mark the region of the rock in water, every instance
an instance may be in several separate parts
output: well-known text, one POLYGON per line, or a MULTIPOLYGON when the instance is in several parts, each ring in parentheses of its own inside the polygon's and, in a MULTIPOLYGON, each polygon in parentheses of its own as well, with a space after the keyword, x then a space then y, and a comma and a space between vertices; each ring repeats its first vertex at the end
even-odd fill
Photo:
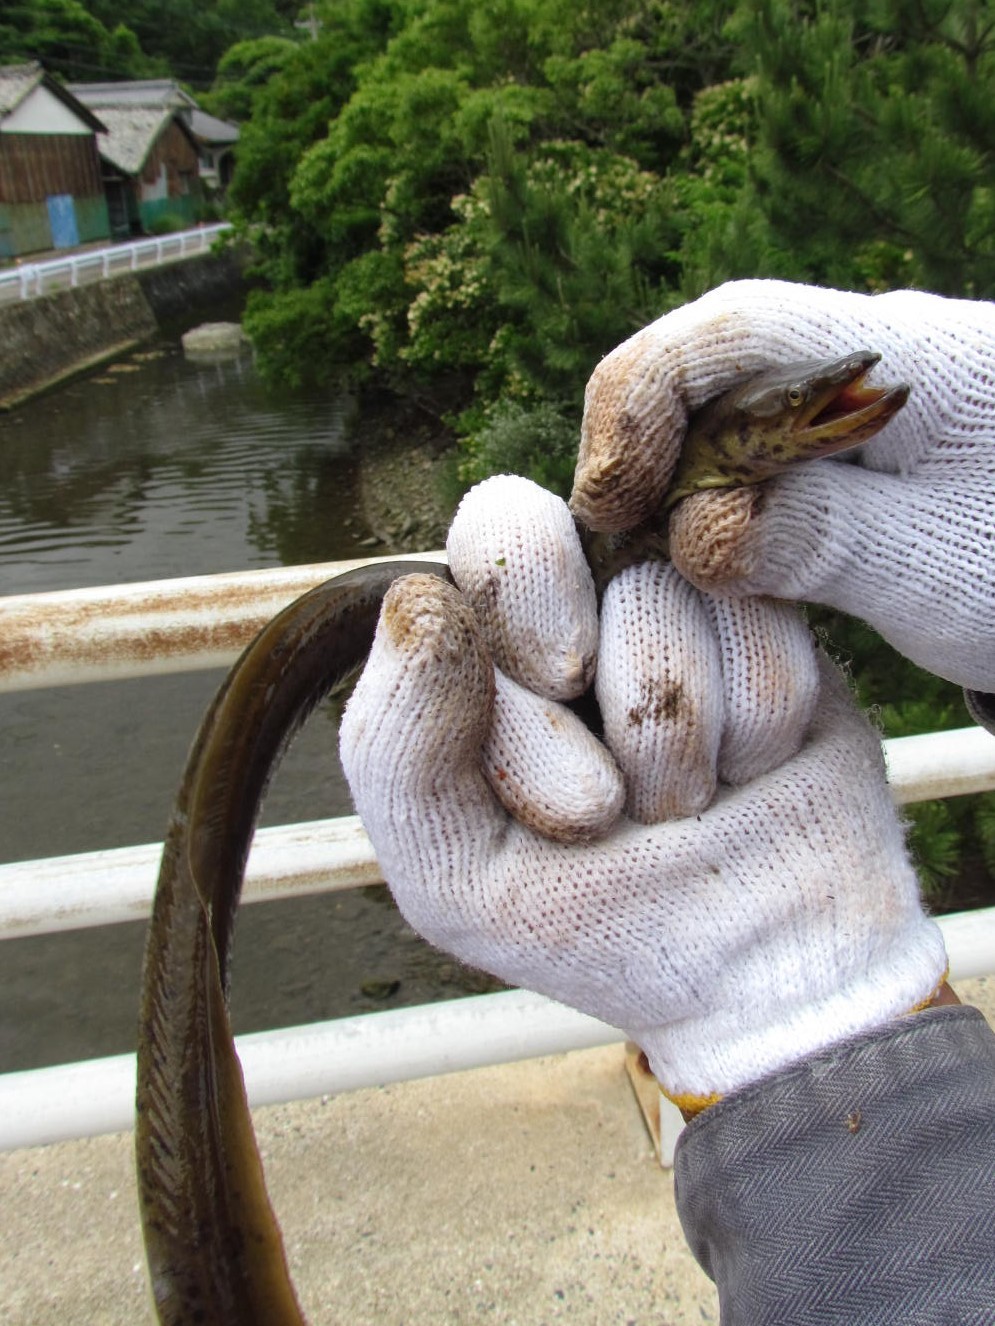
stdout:
POLYGON ((231 322, 214 322, 202 324, 183 334, 181 340, 184 352, 188 357, 217 359, 235 357, 248 346, 248 340, 239 323, 231 322))

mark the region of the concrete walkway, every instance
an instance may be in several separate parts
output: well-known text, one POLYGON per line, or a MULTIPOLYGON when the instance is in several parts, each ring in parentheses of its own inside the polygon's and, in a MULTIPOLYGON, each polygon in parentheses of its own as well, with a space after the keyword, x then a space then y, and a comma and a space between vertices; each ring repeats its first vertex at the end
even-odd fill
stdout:
MULTIPOLYGON (((254 1115, 271 1195, 280 1218, 296 1285, 312 1326, 414 1326, 490 1322, 513 1326, 553 1323, 689 1326, 719 1321, 714 1289, 686 1251, 675 1212, 670 1174, 659 1168, 625 1073, 619 1046, 261 1110, 254 1115)), ((137 1326, 154 1320, 148 1301, 133 1181, 130 1134, 20 1151, 0 1156, 0 1301, 6 1326, 137 1326)), ((981 1007, 995 1026, 995 978, 960 983, 961 998, 981 1007)))

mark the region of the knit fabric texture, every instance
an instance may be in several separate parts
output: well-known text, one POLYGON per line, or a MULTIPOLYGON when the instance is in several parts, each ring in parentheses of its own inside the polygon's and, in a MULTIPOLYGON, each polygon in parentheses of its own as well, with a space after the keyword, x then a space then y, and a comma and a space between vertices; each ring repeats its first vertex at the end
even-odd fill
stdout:
POLYGON ((762 594, 829 605, 870 621, 900 652, 939 675, 973 690, 995 691, 995 488, 995 305, 908 291, 869 296, 772 281, 731 282, 643 329, 599 363, 589 384, 571 508, 593 529, 626 530, 657 508, 673 470, 689 412, 749 374, 771 366, 867 349, 882 354, 869 382, 910 384, 910 403, 855 456, 811 462, 753 490, 697 494, 679 506, 670 527, 674 564, 699 588, 728 594, 762 594))
POLYGON ((456 519, 449 555, 460 589, 428 576, 397 581, 387 596, 375 643, 340 726, 343 767, 387 880, 407 921, 433 943, 511 983, 532 988, 619 1027, 642 1045, 659 1080, 676 1095, 724 1093, 913 1006, 935 989, 947 964, 938 928, 924 916, 885 778, 879 738, 856 710, 841 676, 817 654, 792 611, 768 600, 713 604, 664 566, 645 564, 620 575, 606 594, 596 661, 606 740, 597 743, 553 694, 588 652, 588 615, 596 612, 588 571, 568 517, 514 480, 482 486, 456 519), (586 800, 593 809, 557 834, 558 805, 586 800), (573 643, 567 651, 554 647, 561 628, 573 643), (494 671, 497 656, 514 675, 507 680, 494 671))

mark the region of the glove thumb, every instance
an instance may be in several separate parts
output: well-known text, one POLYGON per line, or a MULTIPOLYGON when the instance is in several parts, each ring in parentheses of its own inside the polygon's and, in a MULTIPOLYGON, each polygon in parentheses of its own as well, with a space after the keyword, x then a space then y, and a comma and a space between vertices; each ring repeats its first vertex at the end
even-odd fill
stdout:
POLYGON ((481 749, 489 730, 495 690, 493 666, 471 609, 455 588, 435 577, 413 575, 394 583, 385 598, 375 639, 366 665, 344 713, 340 727, 340 755, 357 811, 368 830, 384 874, 411 924, 430 932, 431 916, 408 915, 432 904, 429 896, 419 886, 423 880, 452 876, 454 859, 459 857, 459 874, 468 881, 478 873, 505 821, 481 772, 481 749))
POLYGON ((727 595, 761 595, 826 605, 868 621, 896 648, 915 663, 958 684, 981 690, 991 689, 995 624, 985 579, 963 538, 958 537, 945 513, 955 506, 963 527, 987 528, 981 494, 943 491, 935 475, 901 477, 833 461, 814 462, 758 487, 692 495, 676 508, 670 526, 672 559, 682 574, 700 590, 727 595), (928 532, 929 554, 924 554, 924 532, 928 532))

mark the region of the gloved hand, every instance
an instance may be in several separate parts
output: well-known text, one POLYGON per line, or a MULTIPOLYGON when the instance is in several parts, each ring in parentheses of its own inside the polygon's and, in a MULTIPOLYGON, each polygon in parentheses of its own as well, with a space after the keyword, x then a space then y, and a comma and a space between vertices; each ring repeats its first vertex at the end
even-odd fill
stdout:
POLYGON ((340 726, 343 767, 386 878, 404 915, 429 941, 510 982, 537 990, 622 1029, 642 1046, 660 1083, 685 1108, 694 1108, 930 998, 947 965, 939 930, 924 916, 885 779, 879 740, 853 705, 841 677, 817 654, 794 611, 769 601, 709 602, 666 565, 645 563, 624 570, 606 587, 599 634, 591 577, 565 506, 527 481, 505 478, 482 484, 464 500, 449 537, 450 564, 461 591, 428 576, 398 581, 385 601, 376 641, 340 726), (562 702, 585 687, 595 664, 606 745, 596 742, 562 702))
POLYGON ((588 385, 583 432, 571 507, 593 529, 620 530, 634 525, 656 506, 669 481, 689 412, 745 374, 778 364, 869 348, 883 355, 869 381, 910 384, 913 393, 903 411, 848 464, 846 456, 805 465, 756 488, 694 495, 678 506, 671 521, 671 554, 682 573, 699 588, 730 594, 766 594, 829 605, 866 620, 907 657, 944 678, 979 691, 995 692, 995 326, 995 306, 910 291, 868 296, 771 281, 745 281, 726 284, 639 332, 600 362, 588 385))

